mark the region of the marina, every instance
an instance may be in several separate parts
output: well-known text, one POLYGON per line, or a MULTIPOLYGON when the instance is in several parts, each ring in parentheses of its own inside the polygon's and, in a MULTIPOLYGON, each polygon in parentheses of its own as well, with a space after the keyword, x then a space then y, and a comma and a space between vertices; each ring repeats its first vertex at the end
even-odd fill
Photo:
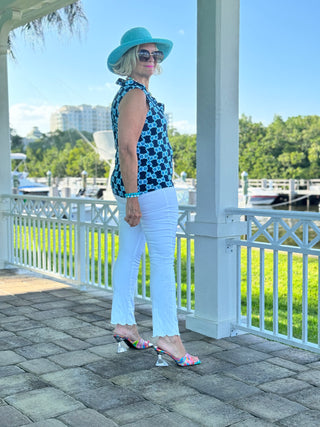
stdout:
MULTIPOLYGON (((289 180, 281 179, 270 180, 262 179, 249 179, 248 182, 247 194, 244 194, 244 186, 241 182, 238 190, 239 200, 239 207, 262 206, 278 207, 295 206, 318 206, 320 201, 320 179, 301 180, 287 179, 289 180)), ((109 185, 109 178, 105 177, 88 177, 84 170, 81 177, 50 177, 50 182, 48 177, 42 177, 28 178, 28 190, 20 189, 20 194, 27 194, 27 191, 35 195, 49 195, 52 197, 73 197, 92 198, 106 200, 115 200, 109 185)), ((174 183, 177 191, 178 200, 179 204, 196 206, 196 180, 191 178, 186 178, 184 172, 180 175, 175 175, 174 183)), ((21 185, 24 185, 24 181, 21 181, 21 185)), ((26 176, 20 173, 20 176, 26 176)))
POLYGON ((308 207, 311 205, 318 205, 320 200, 320 179, 312 179, 308 180, 302 179, 275 179, 271 180, 263 179, 248 179, 246 183, 244 179, 242 179, 239 189, 239 199, 241 198, 245 200, 241 204, 254 206, 261 205, 281 206, 292 205, 305 205, 308 207))

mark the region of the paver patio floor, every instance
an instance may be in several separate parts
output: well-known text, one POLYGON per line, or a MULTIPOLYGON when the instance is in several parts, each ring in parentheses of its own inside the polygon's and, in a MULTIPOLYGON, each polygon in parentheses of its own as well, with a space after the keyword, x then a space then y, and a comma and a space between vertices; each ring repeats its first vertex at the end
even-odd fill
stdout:
MULTIPOLYGON (((142 351, 130 350, 117 354, 110 323, 111 293, 95 288, 80 290, 59 282, 19 270, 0 270, 0 427, 28 426, 73 426, 77 427, 130 426, 236 426, 241 427, 277 425, 282 426, 320 426, 320 355, 290 347, 247 334, 220 340, 216 340, 187 330, 182 315, 180 321, 180 331, 187 350, 201 357, 202 364, 191 368, 180 368, 168 359, 169 367, 155 367, 156 355, 153 349, 142 351)), ((152 340, 150 305, 137 302, 136 317, 140 332, 144 338, 152 340)))

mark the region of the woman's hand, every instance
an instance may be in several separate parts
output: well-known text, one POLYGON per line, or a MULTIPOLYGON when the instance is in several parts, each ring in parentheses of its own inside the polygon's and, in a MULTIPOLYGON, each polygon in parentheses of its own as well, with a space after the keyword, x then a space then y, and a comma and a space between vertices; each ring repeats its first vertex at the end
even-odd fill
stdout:
POLYGON ((132 227, 137 226, 139 223, 142 215, 141 212, 139 203, 138 198, 128 198, 126 202, 126 217, 124 218, 127 223, 132 227))

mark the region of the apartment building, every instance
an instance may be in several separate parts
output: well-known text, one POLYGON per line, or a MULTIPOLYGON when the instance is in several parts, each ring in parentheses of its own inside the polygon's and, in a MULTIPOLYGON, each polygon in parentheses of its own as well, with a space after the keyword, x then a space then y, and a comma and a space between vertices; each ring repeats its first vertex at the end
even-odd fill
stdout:
POLYGON ((51 115, 50 126, 51 133, 57 130, 65 131, 69 129, 76 129, 80 131, 87 131, 92 133, 98 131, 112 129, 111 120, 110 107, 100 106, 93 106, 84 104, 79 106, 71 106, 67 105, 63 106, 57 111, 51 115))

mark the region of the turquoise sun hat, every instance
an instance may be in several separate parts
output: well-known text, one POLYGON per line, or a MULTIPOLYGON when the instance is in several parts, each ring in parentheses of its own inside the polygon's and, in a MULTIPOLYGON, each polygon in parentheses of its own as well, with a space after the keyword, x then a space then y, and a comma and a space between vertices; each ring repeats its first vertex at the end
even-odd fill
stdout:
POLYGON ((153 38, 148 30, 142 27, 136 27, 127 31, 122 37, 120 42, 120 46, 113 50, 110 54, 107 61, 107 66, 110 71, 113 72, 113 67, 118 60, 131 48, 138 45, 149 43, 155 43, 158 49, 162 51, 164 55, 164 60, 168 56, 171 51, 173 44, 171 40, 157 38, 153 38))

